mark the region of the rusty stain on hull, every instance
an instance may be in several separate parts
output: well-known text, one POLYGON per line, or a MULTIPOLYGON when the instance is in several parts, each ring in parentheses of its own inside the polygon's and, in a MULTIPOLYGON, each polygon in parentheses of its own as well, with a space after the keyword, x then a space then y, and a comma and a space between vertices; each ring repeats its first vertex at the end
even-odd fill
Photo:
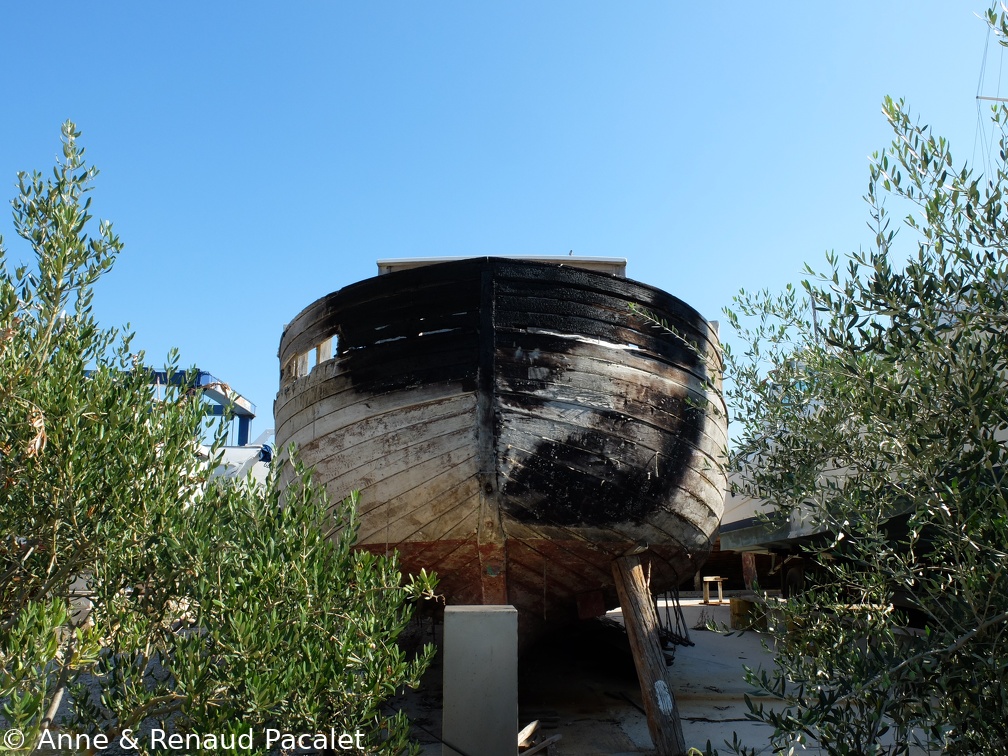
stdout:
POLYGON ((726 481, 723 462, 727 426, 720 388, 720 350, 715 329, 692 308, 663 291, 624 278, 560 265, 498 258, 475 258, 425 266, 361 281, 312 303, 285 330, 280 344, 281 386, 275 405, 277 444, 295 443, 334 497, 361 490, 361 547, 377 551, 398 548, 405 570, 436 569, 449 600, 455 603, 513 603, 518 609, 523 636, 575 620, 580 597, 601 595, 607 607, 617 603, 609 562, 642 541, 648 544, 653 589, 661 590, 689 578, 706 558, 722 511, 726 481), (630 311, 635 304, 666 320, 677 336, 654 328, 630 311))

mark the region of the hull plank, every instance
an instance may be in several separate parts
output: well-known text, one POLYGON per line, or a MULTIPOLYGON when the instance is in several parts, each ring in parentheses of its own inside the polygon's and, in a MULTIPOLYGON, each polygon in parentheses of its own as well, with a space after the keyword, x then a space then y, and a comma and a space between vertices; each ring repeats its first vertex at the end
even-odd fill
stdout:
POLYGON ((418 267, 360 282, 310 304, 285 330, 280 346, 281 386, 275 405, 277 442, 283 450, 291 442, 335 498, 360 490, 360 547, 380 553, 398 550, 405 570, 437 570, 445 596, 453 603, 513 603, 518 609, 521 636, 526 639, 577 619, 578 597, 601 594, 608 608, 618 601, 610 564, 628 551, 645 547, 653 590, 663 590, 690 578, 707 557, 723 509, 727 431, 721 388, 721 357, 716 330, 688 305, 660 290, 616 276, 560 265, 490 258, 475 258, 418 267), (669 331, 632 312, 637 306, 668 324, 669 331))
MULTIPOLYGON (((590 343, 580 343, 575 346, 554 343, 550 352, 542 351, 542 338, 538 349, 515 339, 508 349, 497 349, 498 389, 503 392, 528 393, 556 399, 570 396, 579 400, 583 397, 590 405, 618 409, 641 418, 654 417, 657 423, 701 422, 703 434, 721 448, 727 440, 722 425, 714 422, 705 422, 702 416, 711 410, 702 404, 707 388, 702 380, 690 372, 669 367, 658 374, 654 372, 653 363, 633 351, 620 352, 615 362, 613 353, 590 343), (567 352, 559 353, 560 345, 567 347, 567 352)), ((720 405, 712 409, 723 414, 724 407, 720 405)))
MULTIPOLYGON (((558 418, 534 418, 515 414, 513 424, 500 436, 505 445, 501 462, 502 474, 513 478, 512 472, 519 465, 526 464, 535 469, 535 455, 545 447, 551 458, 563 459, 568 466, 582 471, 589 480, 579 487, 621 484, 627 469, 634 470, 638 485, 648 488, 662 485, 663 467, 681 465, 683 457, 689 456, 696 460, 696 466, 683 465, 682 488, 714 511, 718 510, 725 484, 724 478, 716 473, 715 461, 695 449, 669 451, 644 443, 632 442, 599 430, 585 428, 558 418), (523 460, 522 456, 530 456, 532 460, 523 460)), ((644 497, 648 491, 643 491, 637 496, 644 497)), ((629 516, 620 509, 620 516, 629 516)), ((572 491, 569 496, 578 495, 572 491)))
POLYGON ((440 476, 424 491, 413 490, 390 500, 365 521, 374 528, 370 530, 362 526, 360 537, 360 543, 382 543, 393 546, 409 541, 425 542, 435 540, 442 534, 454 531, 459 523, 471 520, 470 531, 475 533, 478 527, 477 513, 479 508, 479 481, 475 474, 467 474, 462 480, 453 484, 454 476, 440 476), (446 490, 441 491, 442 486, 448 486, 446 490))
MULTIPOLYGON (((372 514, 372 510, 385 510, 385 502, 410 495, 421 505, 427 498, 426 489, 433 486, 435 481, 447 476, 450 481, 460 481, 472 476, 477 472, 469 432, 451 437, 453 442, 448 449, 434 443, 424 444, 420 449, 408 449, 386 459, 384 468, 376 467, 371 477, 359 479, 360 503, 361 516, 372 514)), ((333 484, 344 491, 351 481, 348 476, 344 476, 333 484)), ((318 481, 330 488, 330 481, 321 475, 318 481)), ((383 511, 378 519, 387 519, 383 511)))

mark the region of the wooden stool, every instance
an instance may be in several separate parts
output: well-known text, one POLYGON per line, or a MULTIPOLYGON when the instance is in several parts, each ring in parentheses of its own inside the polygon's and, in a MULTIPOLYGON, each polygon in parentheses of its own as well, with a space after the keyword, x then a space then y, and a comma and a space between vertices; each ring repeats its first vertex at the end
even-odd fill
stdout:
POLYGON ((703 603, 708 605, 714 603, 710 599, 710 584, 716 582, 718 597, 716 603, 719 605, 723 603, 723 589, 722 585, 725 578, 718 576, 705 576, 703 579, 703 603))

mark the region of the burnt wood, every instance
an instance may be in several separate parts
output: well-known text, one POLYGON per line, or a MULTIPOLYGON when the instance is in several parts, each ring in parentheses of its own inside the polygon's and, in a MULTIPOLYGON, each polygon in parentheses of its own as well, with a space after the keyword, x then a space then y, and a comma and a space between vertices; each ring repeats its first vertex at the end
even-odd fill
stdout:
POLYGON ((507 259, 473 258, 395 272, 359 282, 313 302, 285 328, 279 348, 281 385, 274 407, 278 447, 294 444, 335 498, 360 490, 360 547, 382 552, 398 549, 405 570, 436 569, 448 601, 515 604, 523 638, 577 619, 577 597, 596 592, 610 608, 619 603, 610 563, 640 542, 646 542, 652 590, 660 591, 688 580, 706 559, 724 506, 726 421, 721 389, 721 353, 716 331, 696 310, 666 292, 628 279, 563 265, 507 259), (655 327, 631 308, 652 312, 669 327, 655 327))

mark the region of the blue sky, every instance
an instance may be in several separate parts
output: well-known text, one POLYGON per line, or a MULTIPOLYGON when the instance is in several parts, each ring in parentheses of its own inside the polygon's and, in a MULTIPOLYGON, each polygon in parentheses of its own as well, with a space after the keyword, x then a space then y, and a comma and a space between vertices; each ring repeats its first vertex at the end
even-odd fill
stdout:
MULTIPOLYGON (((96 310, 105 326, 130 322, 150 360, 158 364, 170 350, 231 384, 259 407, 252 435, 272 426, 272 404, 278 381, 277 348, 283 326, 315 298, 376 273, 375 260, 395 257, 516 254, 626 257, 630 277, 664 288, 715 320, 740 287, 780 289, 830 249, 845 253, 870 242, 862 196, 868 183, 867 156, 892 138, 879 109, 884 94, 907 98, 910 109, 950 140, 960 161, 974 158, 977 123, 975 99, 987 35, 980 4, 957 2, 748 3, 726 8, 721 4, 562 2, 455 3, 375 2, 66 3, 41 1, 0 6, 0 196, 13 197, 17 170, 49 169, 59 151, 59 124, 68 117, 78 122, 90 160, 101 169, 93 199, 96 216, 112 220, 127 249, 97 292, 96 310)), ((1001 52, 991 40, 984 92, 997 95, 1001 52)), ((29 255, 4 211, 0 225, 11 258, 29 255)))

